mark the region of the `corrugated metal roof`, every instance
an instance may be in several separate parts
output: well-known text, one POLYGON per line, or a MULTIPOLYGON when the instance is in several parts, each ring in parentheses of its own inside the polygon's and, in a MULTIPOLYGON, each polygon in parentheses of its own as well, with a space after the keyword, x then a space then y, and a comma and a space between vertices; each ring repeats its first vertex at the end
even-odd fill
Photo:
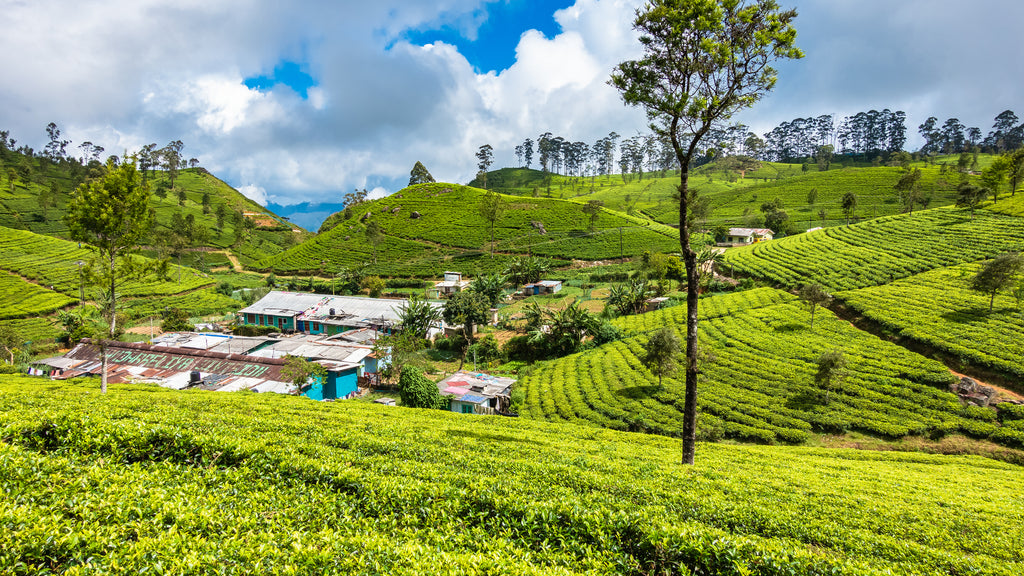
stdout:
POLYGON ((472 394, 464 394, 458 401, 465 402, 475 404, 479 404, 488 400, 488 398, 472 394))
POLYGON ((238 312, 243 313, 285 315, 291 316, 300 314, 321 301, 325 298, 331 298, 321 295, 295 292, 279 291, 272 291, 256 302, 238 312))

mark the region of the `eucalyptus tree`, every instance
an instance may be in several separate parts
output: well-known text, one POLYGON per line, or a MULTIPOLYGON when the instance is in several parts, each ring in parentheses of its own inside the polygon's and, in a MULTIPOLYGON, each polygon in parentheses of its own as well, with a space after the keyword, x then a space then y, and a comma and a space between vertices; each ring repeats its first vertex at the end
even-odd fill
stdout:
POLYGON ((692 464, 695 453, 698 361, 697 335, 698 313, 698 276, 697 253, 691 242, 694 224, 689 208, 697 200, 697 192, 689 187, 689 168, 704 138, 712 128, 722 124, 740 110, 750 107, 772 89, 778 77, 772 63, 778 60, 801 58, 803 54, 795 45, 796 32, 792 24, 796 10, 782 11, 774 0, 652 0, 637 12, 633 27, 640 32, 643 55, 638 59, 619 63, 609 82, 618 89, 627 104, 645 108, 653 132, 669 139, 680 165, 679 201, 680 245, 687 272, 686 383, 683 430, 683 462, 692 464))

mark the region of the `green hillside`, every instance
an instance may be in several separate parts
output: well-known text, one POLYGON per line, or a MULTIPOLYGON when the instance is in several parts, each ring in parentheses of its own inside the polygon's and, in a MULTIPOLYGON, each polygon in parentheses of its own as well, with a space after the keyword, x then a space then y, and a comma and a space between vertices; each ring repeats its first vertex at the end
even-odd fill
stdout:
POLYGON ((377 249, 377 264, 369 267, 370 272, 391 275, 437 276, 446 268, 469 273, 501 269, 510 256, 531 254, 558 260, 580 259, 593 260, 635 256, 645 251, 678 251, 678 232, 669 226, 606 209, 599 212, 592 231, 589 216, 583 212, 583 201, 502 196, 507 208, 494 225, 496 259, 490 259, 490 223, 480 214, 479 207, 485 191, 459 185, 436 183, 412 186, 388 197, 358 205, 347 220, 340 220, 332 229, 301 245, 259 262, 257 268, 278 273, 331 272, 373 261, 373 248, 366 238, 366 224, 372 220, 379 224, 386 237, 377 249))
POLYGON ((989 296, 969 289, 968 281, 979 271, 979 262, 937 269, 884 285, 840 292, 836 296, 863 315, 893 330, 900 335, 929 344, 959 358, 963 364, 981 367, 1014 377, 1024 388, 1024 357, 1021 353, 1021 346, 1024 342, 1024 313, 1019 302, 1008 293, 996 294, 993 310, 989 313, 989 296))
MULTIPOLYGON (((95 252, 76 243, 27 231, 0 227, 0 321, 16 328, 28 342, 54 338, 59 332, 52 314, 61 309, 77 303, 84 288, 87 301, 94 299, 93 289, 84 285, 78 262, 87 265, 95 258, 95 252)), ((180 268, 171 264, 165 280, 151 273, 142 279, 124 283, 120 290, 121 303, 131 318, 137 318, 158 313, 167 306, 183 308, 197 315, 223 311, 238 305, 236 301, 208 290, 216 283, 210 276, 190 268, 180 268)))
POLYGON ((175 391, 115 385, 103 396, 94 382, 53 384, 26 377, 0 377, 0 474, 5 490, 0 502, 0 571, 11 573, 211 573, 538 574, 904 575, 945 574, 1016 575, 1024 568, 1020 545, 1024 517, 1018 467, 980 458, 841 450, 701 444, 695 466, 679 466, 679 441, 661 437, 497 417, 473 416, 346 402, 324 404, 290 396, 175 391))
MULTIPOLYGON (((846 223, 840 202, 844 194, 851 192, 857 195, 856 219, 865 219, 904 212, 894 187, 905 171, 896 167, 861 167, 834 165, 830 170, 819 172, 817 165, 792 164, 761 162, 757 169, 744 172, 727 169, 714 162, 691 170, 689 185, 710 201, 711 212, 707 222, 708 226, 748 226, 763 223, 760 205, 779 198, 796 230, 846 223), (808 201, 812 189, 816 197, 813 204, 808 201)), ((654 173, 575 178, 551 175, 551 195, 557 198, 598 199, 611 209, 634 214, 643 214, 657 221, 673 225, 678 224, 678 202, 674 200, 679 181, 678 172, 666 174, 654 173)), ((921 169, 920 191, 932 207, 954 204, 960 174, 937 165, 918 162, 911 167, 921 169)), ((547 196, 547 184, 541 172, 527 169, 503 169, 488 174, 488 187, 507 194, 547 196)), ((978 164, 991 163, 991 155, 983 155, 978 164)))
MULTIPOLYGON (((990 438, 1014 446, 1024 446, 1024 431, 1000 428, 989 409, 965 408, 947 388, 953 377, 943 365, 859 330, 825 310, 817 312, 813 328, 809 328, 810 313, 790 294, 767 288, 701 299, 700 343, 704 357, 700 385, 698 435, 705 439, 731 438, 757 442, 805 442, 810 432, 838 433, 858 431, 889 438, 959 432, 982 438, 990 438), (827 393, 815 383, 816 360, 823 352, 841 347, 847 360, 848 372, 842 383, 827 393)), ((643 348, 651 332, 665 325, 685 330, 685 305, 615 320, 627 338, 588 351, 540 364, 521 382, 522 416, 539 419, 588 423, 617 429, 680 435, 685 387, 681 370, 678 378, 665 378, 662 387, 642 362, 643 348)))
POLYGON ((727 250, 724 256, 728 266, 738 272, 790 287, 797 287, 808 282, 818 282, 833 290, 846 290, 879 285, 935 268, 977 261, 1007 251, 1024 249, 1024 222, 1019 218, 979 210, 973 218, 963 209, 939 208, 907 214, 889 216, 847 226, 842 226, 727 250))
MULTIPOLYGON (((183 265, 226 266, 230 263, 224 252, 230 252, 243 263, 250 263, 273 254, 304 239, 308 234, 289 224, 201 168, 181 170, 172 189, 166 172, 149 170, 146 177, 153 194, 150 205, 155 215, 155 223, 145 243, 155 247, 162 236, 174 228, 173 218, 177 215, 183 220, 190 218, 209 231, 207 242, 192 246, 182 259, 183 265), (243 227, 246 215, 256 222, 255 230, 247 233, 243 227), (218 222, 218 211, 223 211, 224 217, 218 222)), ((98 163, 89 168, 73 160, 57 163, 41 158, 31 158, 10 150, 0 150, 0 226, 67 238, 67 228, 62 219, 67 202, 78 185, 103 172, 98 163)), ((154 248, 148 255, 156 255, 158 251, 154 248)))

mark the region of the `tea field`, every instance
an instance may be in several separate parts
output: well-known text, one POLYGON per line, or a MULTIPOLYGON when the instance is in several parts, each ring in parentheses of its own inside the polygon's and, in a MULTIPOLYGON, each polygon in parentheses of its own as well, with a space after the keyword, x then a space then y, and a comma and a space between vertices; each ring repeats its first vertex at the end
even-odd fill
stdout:
POLYGON ((177 392, 155 388, 115 385, 103 396, 95 382, 57 383, 21 376, 0 376, 0 571, 10 574, 266 573, 457 574, 529 574, 914 575, 948 574, 1013 575, 1024 569, 1024 505, 1019 497, 1019 467, 980 458, 822 449, 700 444, 694 467, 680 466, 679 441, 664 437, 623 433, 591 427, 398 408, 353 402, 317 403, 304 398, 245 393, 177 392))
POLYGON ((840 292, 836 295, 853 309, 905 337, 926 343, 959 358, 962 364, 980 366, 1009 376, 1024 386, 1024 356, 1021 351, 1024 340, 1024 310, 1019 302, 1007 293, 996 294, 993 311, 989 313, 989 296, 969 289, 969 281, 979 269, 980 263, 971 263, 926 272, 885 285, 840 292))
POLYGON ((1024 249, 1024 229, 1021 219, 981 210, 972 218, 964 209, 938 208, 929 210, 880 218, 847 226, 836 227, 727 250, 724 257, 727 267, 737 272, 791 287, 817 281, 834 291, 876 286, 936 268, 978 261, 1008 251, 1024 249))
MULTIPOLYGON (((943 365, 859 330, 825 310, 817 310, 813 328, 809 327, 810 313, 791 295, 768 287, 754 290, 702 298, 700 312, 701 380, 699 384, 699 437, 710 440, 726 438, 765 443, 802 443, 814 432, 837 433, 857 431, 888 438, 955 433, 994 440, 1012 447, 1024 446, 1024 431, 1012 426, 1001 426, 992 410, 964 406, 947 388, 954 378, 943 365), (830 390, 824 390, 815 383, 816 361, 823 352, 841 348, 847 361, 847 375, 830 390)), ((681 370, 675 377, 665 377, 662 386, 641 360, 649 332, 666 325, 685 330, 685 305, 614 320, 627 338, 566 357, 536 365, 531 373, 520 380, 521 415, 534 419, 584 423, 618 429, 680 436, 685 386, 681 370)))

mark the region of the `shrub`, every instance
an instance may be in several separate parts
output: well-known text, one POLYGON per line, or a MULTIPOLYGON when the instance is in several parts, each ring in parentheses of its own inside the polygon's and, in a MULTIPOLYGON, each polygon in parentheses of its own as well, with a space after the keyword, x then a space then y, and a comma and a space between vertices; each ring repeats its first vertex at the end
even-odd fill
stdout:
POLYGON ((436 385, 424 376, 419 369, 407 365, 402 368, 399 380, 399 388, 400 398, 403 406, 418 408, 447 409, 449 405, 449 400, 441 395, 436 385))

